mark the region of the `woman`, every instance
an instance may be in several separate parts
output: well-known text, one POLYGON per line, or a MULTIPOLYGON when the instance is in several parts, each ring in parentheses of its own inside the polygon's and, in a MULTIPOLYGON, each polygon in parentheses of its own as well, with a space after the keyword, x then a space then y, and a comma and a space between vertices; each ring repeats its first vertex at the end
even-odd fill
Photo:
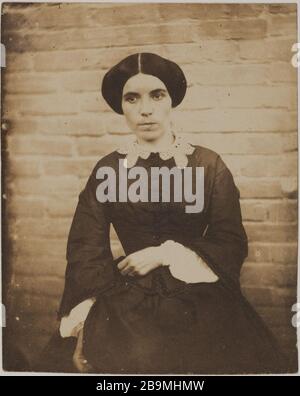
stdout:
MULTIPOLYGON (((105 74, 102 85, 102 95, 114 111, 124 115, 129 126, 136 136, 134 142, 107 155, 97 163, 80 196, 68 239, 65 289, 59 310, 60 334, 54 337, 42 358, 46 371, 73 371, 107 373, 207 373, 211 374, 285 372, 287 367, 272 335, 241 293, 239 282, 240 269, 247 254, 247 237, 242 223, 238 191, 231 173, 219 155, 211 150, 185 141, 175 133, 170 120, 172 108, 180 104, 186 93, 186 79, 180 67, 173 62, 151 53, 138 53, 125 58, 105 74), (204 168, 204 204, 201 211, 188 213, 186 194, 181 201, 172 197, 169 201, 164 200, 161 187, 158 192, 159 200, 151 201, 151 191, 139 195, 144 199, 120 199, 120 184, 106 183, 107 190, 98 187, 103 180, 103 170, 111 169, 120 177, 120 162, 127 171, 135 167, 143 167, 148 177, 155 166, 167 170, 204 168), (125 251, 125 255, 113 261, 109 240, 109 224, 113 224, 125 251)), ((174 192, 179 187, 174 176, 170 181, 170 191, 174 192)), ((129 189, 136 181, 128 178, 129 189)), ((193 192, 197 183, 194 176, 192 180, 193 192)))

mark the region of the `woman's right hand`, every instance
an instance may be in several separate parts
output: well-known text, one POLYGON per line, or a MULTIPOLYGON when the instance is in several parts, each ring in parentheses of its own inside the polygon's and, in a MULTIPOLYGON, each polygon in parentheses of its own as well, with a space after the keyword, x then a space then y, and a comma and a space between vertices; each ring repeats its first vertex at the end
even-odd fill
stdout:
POLYGON ((78 332, 77 343, 73 356, 73 363, 77 370, 81 373, 87 373, 92 372, 92 367, 87 361, 83 354, 83 328, 78 332))
POLYGON ((144 276, 153 270, 162 265, 161 250, 159 246, 151 246, 130 254, 120 261, 117 266, 122 275, 135 276, 144 276))

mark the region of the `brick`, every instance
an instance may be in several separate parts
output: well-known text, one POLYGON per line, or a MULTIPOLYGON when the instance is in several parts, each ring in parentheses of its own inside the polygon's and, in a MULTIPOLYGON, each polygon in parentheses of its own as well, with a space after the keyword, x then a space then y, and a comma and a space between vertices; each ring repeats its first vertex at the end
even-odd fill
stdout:
POLYGON ((36 295, 29 294, 24 292, 23 290, 16 291, 15 298, 16 300, 15 305, 18 306, 20 311, 27 312, 31 314, 41 315, 45 313, 45 307, 47 307, 47 311, 53 315, 55 315, 58 308, 58 304, 57 299, 50 296, 36 295))
POLYGON ((242 286, 243 294, 244 294, 251 304, 252 304, 256 307, 273 307, 271 306, 286 307, 289 311, 296 300, 296 293, 295 289, 287 288, 262 287, 254 286, 242 286))
POLYGON ((23 197, 23 198, 12 196, 8 201, 9 212, 12 216, 23 217, 25 218, 30 217, 40 218, 44 215, 45 211, 45 207, 43 199, 39 198, 29 198, 23 197))
POLYGON ((279 83, 295 83, 297 80, 297 68, 293 67, 291 63, 289 62, 277 62, 269 65, 268 75, 271 82, 279 83))
POLYGON ((39 176, 41 173, 40 165, 40 161, 35 159, 16 159, 10 159, 7 171, 7 175, 12 178, 16 177, 31 176, 31 177, 35 176, 39 176))
POLYGON ((189 88, 181 108, 185 110, 195 109, 220 108, 257 108, 261 109, 265 107, 270 108, 286 108, 296 110, 297 106, 297 89, 293 87, 266 87, 260 86, 234 87, 230 86, 218 87, 207 87, 198 86, 189 88))
POLYGON ((250 39, 246 40, 243 40, 239 41, 239 57, 243 60, 250 60, 258 62, 259 61, 266 60, 266 45, 264 40, 261 40, 250 39))
POLYGON ((102 97, 100 90, 101 84, 104 74, 104 72, 100 70, 92 71, 94 70, 89 70, 85 71, 67 71, 59 73, 57 77, 58 81, 59 80, 61 88, 67 91, 79 93, 84 92, 82 93, 91 92, 96 92, 102 97))
POLYGON ((110 153, 111 152, 133 140, 133 136, 129 135, 124 136, 120 135, 105 135, 98 138, 86 138, 82 137, 77 139, 75 144, 76 144, 77 151, 80 156, 96 156, 101 157, 110 153))
POLYGON ((116 5, 105 7, 99 3, 97 7, 89 5, 66 4, 52 5, 47 4, 48 8, 33 8, 27 17, 20 13, 6 14, 4 20, 4 28, 13 30, 34 29, 56 29, 58 30, 70 28, 85 27, 90 27, 99 25, 104 26, 111 26, 126 25, 129 19, 131 24, 151 23, 159 18, 157 6, 148 4, 138 5, 121 5, 116 11, 116 5))
POLYGON ((270 307, 266 308, 264 307, 262 308, 258 308, 258 312, 264 319, 269 326, 291 326, 291 322, 292 316, 291 312, 289 310, 276 307, 270 307))
POLYGON ((174 122, 178 131, 183 133, 188 132, 230 132, 276 132, 293 131, 297 130, 297 120, 296 113, 278 109, 209 109, 207 110, 202 110, 201 113, 192 111, 174 111, 173 116, 174 122))
MULTIPOLYGON (((268 66, 263 64, 259 65, 251 64, 224 64, 220 65, 216 63, 214 64, 196 64, 198 65, 191 64, 183 65, 182 68, 190 85, 200 84, 198 85, 221 86, 228 85, 229 87, 237 85, 265 84, 268 80, 268 66)), ((220 47, 223 45, 220 42, 220 47)))
POLYGON ((245 263, 242 269, 241 276, 241 281, 244 286, 259 286, 282 287, 286 288, 289 287, 297 287, 297 264, 291 265, 284 264, 284 265, 264 263, 255 264, 249 263, 245 263))
POLYGON ((21 289, 25 292, 37 294, 41 294, 45 296, 61 296, 62 294, 64 283, 63 279, 55 277, 45 277, 21 276, 18 278, 16 278, 15 283, 21 289))
MULTIPOLYGON (((52 257, 47 255, 49 248, 42 253, 44 254, 37 257, 32 250, 30 255, 28 254, 23 256, 19 255, 15 257, 13 262, 14 274, 22 276, 20 275, 32 276, 33 273, 36 276, 53 276, 61 278, 64 278, 66 266, 65 254, 62 254, 58 257, 52 257)), ((66 251, 66 242, 64 245, 66 251)))
POLYGON ((265 43, 266 49, 266 55, 268 59, 274 61, 278 61, 291 62, 291 60, 294 54, 294 52, 292 52, 292 47, 295 42, 297 42, 296 38, 294 39, 282 39, 276 38, 278 39, 270 39, 265 43))
POLYGON ((262 177, 261 178, 253 177, 254 178, 249 177, 237 176, 235 178, 235 182, 240 189, 241 197, 246 198, 272 198, 283 197, 292 199, 297 198, 297 178, 295 177, 268 178, 262 177))
POLYGON ((112 113, 105 113, 107 114, 103 114, 103 120, 104 128, 106 132, 112 135, 121 135, 132 134, 132 132, 129 128, 127 124, 124 116, 112 113))
POLYGON ((77 95, 76 96, 78 103, 80 109, 78 110, 81 112, 92 112, 96 113, 104 111, 112 111, 108 108, 107 104, 102 96, 100 92, 90 92, 82 94, 84 93, 82 93, 77 95))
MULTIPOLYGON (((210 61, 214 62, 220 61, 232 63, 237 57, 238 51, 238 44, 234 41, 218 39, 211 40, 203 36, 202 36, 198 43, 172 44, 163 46, 164 51, 161 49, 161 55, 173 60, 181 65, 196 63, 205 66, 206 61, 210 61)), ((216 67, 213 63, 211 66, 216 67)))
POLYGON ((46 155, 51 156, 55 155, 60 156, 70 156, 72 153, 72 143, 69 139, 62 137, 54 139, 45 138, 34 135, 29 135, 25 137, 21 137, 11 136, 8 139, 8 150, 13 152, 16 154, 29 155, 46 155))
POLYGON ((289 264, 296 263, 298 254, 297 249, 297 242, 279 243, 271 243, 267 241, 266 243, 257 242, 249 243, 248 256, 248 260, 252 262, 264 262, 285 263, 289 264))
POLYGON ((39 136, 46 135, 54 135, 56 140, 59 135, 64 136, 100 136, 105 133, 103 123, 103 116, 100 114, 77 114, 73 116, 58 116, 26 117, 22 118, 22 120, 14 119, 12 121, 9 125, 9 133, 16 135, 23 135, 26 133, 32 133, 34 132, 39 134, 39 136))
POLYGON ((198 20, 205 19, 205 20, 212 19, 229 19, 237 17, 239 18, 246 17, 258 17, 264 10, 264 5, 244 4, 187 4, 183 7, 179 4, 160 4, 159 7, 161 17, 165 20, 177 22, 186 19, 194 19, 198 20))
POLYGON ((6 55, 6 62, 5 75, 7 72, 18 71, 32 71, 33 69, 33 60, 36 54, 32 53, 19 53, 7 52, 6 55))
POLYGON ((59 197, 46 199, 46 211, 49 217, 60 218, 65 218, 69 219, 71 225, 71 221, 75 212, 76 207, 78 202, 78 197, 58 196, 59 197))
POLYGON ((33 95, 6 95, 5 102, 5 109, 14 114, 16 113, 24 115, 37 115, 41 116, 46 115, 68 115, 77 114, 81 109, 81 103, 80 98, 71 94, 64 94, 54 93, 56 94, 33 95))
POLYGON ((189 142, 202 146, 207 147, 221 154, 269 154, 281 153, 296 150, 298 145, 296 132, 282 134, 274 133, 242 133, 244 134, 236 133, 204 133, 201 132, 197 133, 188 133, 184 135, 189 142))
POLYGON ((70 220, 62 218, 56 219, 33 219, 29 218, 25 219, 22 218, 13 223, 10 224, 11 229, 18 238, 24 235, 31 235, 32 237, 36 237, 52 239, 62 238, 66 239, 68 235, 70 227, 70 220))
POLYGON ((184 64, 193 62, 202 63, 206 61, 224 61, 231 62, 236 58, 238 51, 238 46, 236 42, 220 40, 207 40, 203 36, 200 43, 164 44, 148 45, 121 47, 116 52, 115 48, 97 48, 68 50, 67 55, 65 51, 61 50, 26 53, 16 53, 8 52, 7 57, 7 65, 6 70, 10 72, 17 71, 33 70, 41 72, 78 71, 90 70, 98 72, 100 77, 103 73, 103 69, 107 69, 125 57, 133 53, 141 51, 154 52, 158 53, 179 63, 184 64))
POLYGON ((253 202, 249 202, 246 200, 241 200, 241 205, 242 217, 244 221, 263 221, 266 216, 266 213, 268 209, 267 205, 265 203, 260 201, 256 202, 256 200, 253 202))
POLYGON ((48 177, 38 178, 28 178, 16 179, 13 183, 12 187, 15 194, 26 195, 37 195, 45 197, 51 195, 58 195, 64 193, 68 193, 73 196, 80 193, 80 186, 78 178, 74 176, 68 176, 52 177, 48 177))
POLYGON ((289 176, 297 174, 297 153, 286 153, 284 157, 281 155, 255 156, 249 155, 246 156, 225 154, 224 153, 223 158, 228 167, 237 175, 240 175, 250 177, 260 177, 289 176))
POLYGON ((281 187, 280 180, 267 178, 258 178, 240 177, 236 177, 235 182, 238 187, 240 191, 241 197, 246 198, 269 198, 282 197, 283 195, 281 187))
POLYGON ((22 333, 22 338, 27 341, 26 347, 27 347, 32 349, 34 344, 35 344, 34 340, 37 334, 40 334, 39 341, 41 338, 41 336, 47 337, 49 342, 50 337, 54 334, 55 330, 57 330, 58 324, 56 320, 56 316, 54 313, 48 314, 39 315, 39 321, 36 320, 37 315, 26 311, 17 312, 19 320, 17 322, 16 331, 22 333))
POLYGON ((63 160, 57 159, 53 160, 51 159, 42 161, 42 167, 45 175, 54 176, 74 175, 81 177, 88 177, 96 163, 100 157, 99 156, 94 159, 84 159, 80 158, 74 159, 61 159, 63 160))
MULTIPOLYGON (((3 41, 8 51, 12 52, 61 50, 78 49, 86 48, 87 41, 90 48, 125 46, 142 45, 148 44, 196 42, 198 37, 207 31, 206 34, 213 34, 214 24, 208 25, 204 23, 203 29, 188 25, 177 25, 176 30, 171 26, 165 24, 149 26, 149 29, 144 29, 143 25, 138 26, 118 27, 112 30, 111 28, 91 28, 66 30, 62 32, 52 31, 48 33, 42 33, 36 32, 23 34, 15 32, 7 32, 3 37, 3 41)), ((254 35, 256 30, 259 32, 262 28, 260 21, 251 29, 254 35)), ((235 25, 236 34, 234 35, 239 36, 239 23, 235 25)), ((227 26, 227 35, 231 34, 230 27, 230 23, 227 26)), ((223 36, 219 31, 219 38, 223 36)), ((217 38, 217 32, 213 35, 217 38)))
POLYGON ((20 258, 21 259, 25 257, 34 257, 37 259, 45 256, 51 258, 60 259, 65 256, 66 250, 66 241, 61 239, 44 239, 39 237, 33 238, 30 234, 23 237, 19 238, 17 245, 13 246, 12 253, 16 259, 20 258))
POLYGON ((246 200, 242 200, 241 204, 242 210, 243 219, 253 221, 261 221, 284 222, 289 222, 297 221, 298 216, 297 213, 297 201, 279 202, 268 201, 246 200))
POLYGON ((273 204, 267 214, 266 220, 277 222, 289 221, 293 222, 297 221, 298 217, 298 208, 296 200, 291 202, 286 202, 273 204))
POLYGON ((278 61, 282 61, 290 63, 293 53, 291 50, 293 45, 297 40, 290 38, 277 38, 275 39, 269 38, 265 40, 246 40, 240 41, 239 46, 239 55, 242 60, 255 61, 255 62, 278 61))
POLYGON ((22 27, 26 24, 27 20, 27 19, 24 13, 20 12, 5 12, 5 10, 2 10, 2 28, 4 31, 13 30, 17 30, 22 29, 22 27))
POLYGON ((265 38, 267 31, 267 25, 265 20, 259 19, 255 19, 249 20, 245 19, 242 24, 239 20, 222 21, 206 22, 200 24, 198 33, 200 37, 205 36, 209 36, 210 38, 227 39, 246 39, 265 38))
POLYGON ((189 24, 184 24, 176 25, 176 30, 172 25, 162 24, 149 25, 149 29, 144 29, 143 25, 137 26, 117 27, 113 30, 109 28, 102 28, 67 30, 63 32, 39 33, 39 32, 20 34, 16 32, 4 32, 3 41, 8 51, 13 52, 58 50, 81 49, 85 48, 87 40, 90 48, 94 48, 112 46, 125 46, 153 44, 166 44, 177 43, 196 42, 203 37, 207 36, 218 39, 232 39, 263 38, 266 33, 266 21, 257 19, 258 20, 245 20, 242 25, 239 20, 217 22, 201 22, 198 26, 189 24))
POLYGON ((297 178, 295 177, 288 177, 284 178, 281 178, 281 188, 285 196, 289 198, 296 198, 297 196, 298 187, 297 178))
POLYGON ((264 224, 257 223, 243 222, 250 242, 283 242, 293 242, 297 240, 297 226, 293 224, 262 223, 264 224))
POLYGON ((101 25, 104 26, 114 26, 127 25, 129 20, 131 25, 139 25, 152 24, 155 19, 157 21, 162 20, 166 20, 160 14, 160 9, 158 4, 144 4, 137 4, 131 5, 125 4, 119 5, 118 9, 115 8, 115 3, 112 7, 107 7, 103 9, 101 4, 96 10, 92 10, 89 20, 89 26, 101 25))
POLYGON ((297 34, 297 14, 295 13, 291 15, 273 15, 268 18, 268 33, 273 36, 282 36, 286 37, 289 36, 293 36, 296 40, 297 34))
POLYGON ((177 4, 145 4, 141 5, 137 4, 131 5, 126 4, 118 5, 118 10, 116 10, 116 5, 104 8, 102 4, 97 7, 84 7, 87 12, 83 12, 80 6, 73 4, 61 4, 46 8, 40 8, 32 9, 27 17, 20 12, 4 14, 4 26, 5 30, 40 29, 57 29, 76 28, 78 25, 82 27, 99 25, 104 26, 113 26, 126 25, 130 19, 130 24, 151 24, 155 20, 171 22, 189 19, 208 19, 240 17, 255 17, 259 15, 263 12, 263 5, 256 5, 222 4, 218 5, 192 4, 188 4, 184 7, 177 4))
POLYGON ((297 12, 297 5, 295 4, 270 4, 266 5, 268 12, 269 12, 273 14, 284 14, 293 13, 297 12))
MULTIPOLYGON (((98 48, 68 50, 67 57, 65 50, 46 51, 33 53, 31 60, 31 64, 27 66, 29 69, 29 66, 33 68, 37 71, 52 71, 56 72, 63 71, 72 71, 95 70, 99 72, 99 76, 104 73, 102 69, 108 68, 130 54, 139 50, 138 48, 126 47, 118 49, 117 53, 114 48, 98 48)), ((9 61, 8 66, 9 70, 12 70, 18 66, 9 61)), ((28 59, 27 64, 30 63, 28 59)), ((150 49, 154 47, 149 47, 150 49)))
POLYGON ((15 73, 6 73, 5 76, 3 87, 4 92, 7 92, 9 95, 14 94, 43 94, 54 93, 59 87, 59 80, 58 76, 54 74, 50 74, 46 72, 19 72, 15 73))

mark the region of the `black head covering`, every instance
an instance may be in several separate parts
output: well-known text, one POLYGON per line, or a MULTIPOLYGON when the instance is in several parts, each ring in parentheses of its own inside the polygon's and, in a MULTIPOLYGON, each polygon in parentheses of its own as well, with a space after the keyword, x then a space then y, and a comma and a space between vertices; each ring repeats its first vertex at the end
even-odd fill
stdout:
POLYGON ((172 107, 179 105, 185 96, 187 85, 186 79, 182 70, 177 64, 156 54, 143 52, 134 54, 127 57, 110 69, 104 76, 101 89, 103 97, 112 109, 119 114, 123 114, 122 105, 122 94, 124 85, 129 78, 139 73, 150 74, 160 79, 165 85, 172 100, 172 107))

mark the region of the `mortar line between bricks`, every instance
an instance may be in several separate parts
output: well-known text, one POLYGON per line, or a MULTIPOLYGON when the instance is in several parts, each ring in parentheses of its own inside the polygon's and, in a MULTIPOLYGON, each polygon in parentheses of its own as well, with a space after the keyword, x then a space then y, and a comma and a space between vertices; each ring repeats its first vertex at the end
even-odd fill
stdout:
MULTIPOLYGON (((100 89, 74 90, 70 90, 66 89, 63 91, 59 91, 55 90, 51 91, 47 90, 43 91, 29 92, 30 91, 19 92, 17 91, 13 92, 14 87, 9 93, 5 93, 4 97, 4 101, 11 98, 19 96, 26 96, 30 97, 34 96, 55 97, 74 97, 73 93, 77 93, 78 97, 82 96, 83 98, 88 96, 92 93, 97 93, 100 99, 100 89)), ((281 85, 286 86, 286 83, 282 84, 278 84, 271 82, 262 83, 258 83, 220 84, 203 84, 200 82, 195 82, 197 83, 192 83, 187 87, 192 89, 196 87, 200 87, 207 90, 208 89, 233 90, 243 88, 249 88, 249 87, 258 89, 267 90, 271 88, 280 88, 281 91, 282 89, 281 85)), ((288 86, 286 90, 291 92, 292 97, 292 90, 297 91, 297 87, 292 82, 288 86), (290 88, 294 88, 293 90, 290 88)), ((288 108, 291 106, 267 106, 270 107, 277 107, 288 108)), ((257 108, 254 106, 246 106, 252 108, 257 108)), ((87 111, 88 113, 96 111, 90 110, 92 111, 87 111)), ((200 107, 196 109, 203 109, 203 107, 200 107)), ((260 109, 265 107, 259 106, 260 109)), ((208 107, 208 109, 212 108, 216 107, 208 107)), ((5 87, 5 80, 3 84, 5 87)), ((236 108, 242 108, 241 106, 236 108)), ((108 110, 105 112, 109 112, 109 108, 108 110)))
MULTIPOLYGON (((119 48, 123 48, 121 49, 128 47, 128 45, 126 44, 118 44, 112 45, 114 44, 108 44, 110 45, 105 45, 100 47, 95 45, 96 46, 88 47, 90 46, 85 47, 75 48, 65 48, 59 49, 60 51, 77 50, 75 49, 82 50, 103 49, 119 48)), ((201 44, 201 41, 191 39, 191 41, 187 41, 183 44, 189 45, 190 44, 201 44)), ((48 52, 52 52, 56 51, 56 48, 53 48, 53 50, 46 50, 44 51, 40 49, 37 51, 30 51, 34 53, 41 52, 39 53, 48 52)), ((284 36, 283 35, 284 39, 289 39, 294 40, 295 44, 297 41, 297 36, 294 37, 284 36)), ((7 50, 11 53, 17 54, 20 52, 13 49, 9 49, 7 50)), ((220 41, 220 37, 216 39, 210 39, 210 41, 216 41, 216 40, 220 41)), ((137 44, 136 47, 139 48, 145 45, 141 44, 137 44)), ((274 41, 278 40, 278 37, 274 37, 274 41)), ((165 45, 163 44, 158 43, 155 45, 159 46, 160 45, 165 45)), ((241 38, 239 41, 245 40, 241 38)), ((182 62, 180 63, 184 64, 186 63, 182 62)), ((225 40, 229 40, 229 39, 225 39, 225 40)), ((234 39, 230 39, 232 41, 234 39)), ((234 40, 238 41, 237 39, 234 40)), ((232 60, 229 61, 232 62, 232 60)))
MULTIPOLYGON (((156 23, 144 21, 143 23, 122 23, 99 26, 100 27, 95 28, 96 23, 89 25, 81 25, 80 30, 84 32, 99 30, 99 34, 102 31, 106 32, 107 31, 111 33, 112 27, 123 31, 125 27, 130 29, 135 28, 137 29, 146 27, 149 28, 155 28, 159 29, 167 27, 178 27, 178 19, 172 21, 168 21, 167 18, 159 18, 156 19, 156 23)), ((259 16, 248 16, 235 17, 230 16, 222 18, 207 18, 199 23, 199 17, 195 18, 180 18, 180 25, 182 26, 199 28, 200 31, 203 26, 215 24, 235 23, 237 24, 241 22, 256 22, 257 20, 268 23, 268 18, 259 16)), ((54 25, 47 28, 45 27, 35 27, 15 29, 6 29, 5 32, 10 33, 18 32, 18 33, 35 35, 34 33, 51 36, 56 34, 56 32, 61 33, 68 33, 70 34, 78 32, 78 27, 75 25, 61 28, 54 25), (53 29, 55 26, 55 31, 53 34, 53 29)), ((1 17, 5 20, 5 15, 1 17)), ((291 19, 289 15, 286 19, 291 19)), ((294 17, 296 18, 296 13, 294 13, 294 17)), ((141 7, 142 9, 142 5, 137 5, 141 7)))

